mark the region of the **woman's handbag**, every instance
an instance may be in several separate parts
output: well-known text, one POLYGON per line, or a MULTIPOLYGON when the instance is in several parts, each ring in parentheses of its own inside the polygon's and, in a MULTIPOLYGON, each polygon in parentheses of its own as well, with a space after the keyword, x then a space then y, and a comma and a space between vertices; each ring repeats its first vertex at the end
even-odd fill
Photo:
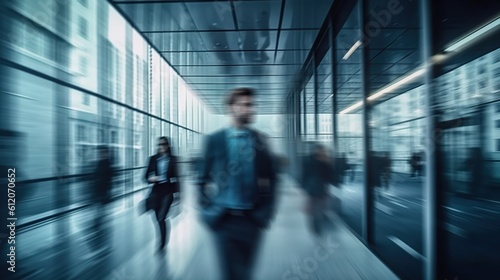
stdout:
POLYGON ((141 213, 143 214, 151 210, 152 210, 156 209, 159 202, 158 203, 158 199, 157 195, 152 192, 151 191, 147 198, 143 200, 142 204, 143 204, 141 208, 143 208, 142 209, 141 213))

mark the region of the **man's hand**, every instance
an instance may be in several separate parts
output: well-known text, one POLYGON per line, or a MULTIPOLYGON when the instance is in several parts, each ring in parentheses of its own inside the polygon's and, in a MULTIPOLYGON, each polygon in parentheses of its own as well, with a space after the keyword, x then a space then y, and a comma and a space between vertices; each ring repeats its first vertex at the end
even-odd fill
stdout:
POLYGON ((158 182, 159 178, 158 176, 153 176, 148 178, 148 182, 153 183, 158 182))
POLYGON ((179 203, 181 199, 181 195, 180 192, 175 192, 177 193, 173 193, 173 201, 179 201, 179 203))
POLYGON ((198 194, 198 204, 202 207, 206 207, 210 203, 210 199, 209 198, 204 192, 200 191, 198 194))

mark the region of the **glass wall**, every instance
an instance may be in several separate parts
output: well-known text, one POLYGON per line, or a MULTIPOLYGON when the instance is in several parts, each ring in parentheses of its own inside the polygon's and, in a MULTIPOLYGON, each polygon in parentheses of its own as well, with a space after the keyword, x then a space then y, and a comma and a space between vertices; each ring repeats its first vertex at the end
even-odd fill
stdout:
POLYGON ((363 111, 357 108, 353 109, 354 105, 362 100, 363 96, 362 85, 361 81, 362 77, 361 68, 361 55, 359 51, 352 52, 351 49, 361 39, 359 14, 359 5, 356 5, 353 9, 346 21, 341 27, 335 39, 335 56, 336 64, 335 66, 336 82, 335 86, 337 107, 336 115, 337 121, 337 140, 338 144, 337 151, 338 178, 339 176, 338 187, 342 186, 340 196, 341 201, 342 199, 341 215, 354 231, 362 236, 362 229, 364 172, 363 121, 363 111))
POLYGON ((425 131, 425 93, 422 86, 423 76, 411 78, 422 71, 421 28, 419 14, 419 5, 417 1, 405 3, 391 8, 377 0, 365 1, 369 11, 365 31, 365 48, 368 58, 366 82, 369 96, 373 97, 370 103, 368 122, 370 148, 369 153, 370 174, 368 184, 371 191, 373 220, 373 245, 382 260, 389 264, 397 274, 406 279, 423 279, 423 240, 422 229, 424 224, 423 217, 425 170, 426 154, 425 131))
POLYGON ((439 197, 442 207, 438 236, 442 246, 440 257, 439 273, 445 278, 472 279, 488 279, 500 274, 500 256, 491 249, 500 247, 500 177, 500 46, 498 42, 498 32, 500 4, 496 2, 475 3, 464 1, 460 3, 460 9, 445 9, 446 1, 436 1, 434 8, 437 12, 435 31, 435 52, 442 54, 442 62, 433 69, 438 74, 433 78, 437 120, 438 134, 435 141, 439 144, 438 154, 440 161, 438 166, 439 197), (472 33, 479 38, 472 40, 466 36, 472 33), (491 26, 496 27, 496 33, 487 31, 491 26), (480 16, 469 17, 472 13, 480 16))
POLYGON ((500 172, 500 86, 499 3, 492 1, 392 1, 365 0, 340 2, 321 29, 309 55, 303 65, 299 81, 290 90, 287 100, 287 133, 289 137, 289 151, 300 150, 291 162, 291 174, 296 176, 300 169, 304 142, 318 141, 334 148, 334 178, 331 185, 331 195, 341 201, 335 210, 372 251, 402 279, 489 279, 498 276, 500 259, 492 248, 500 247, 500 172))
MULTIPOLYGON (((2 136, 2 144, 11 142, 26 151, 10 156, 19 168, 17 179, 24 189, 18 197, 19 225, 55 213, 59 210, 82 206, 89 202, 92 177, 98 157, 97 147, 104 145, 110 148, 112 163, 118 172, 114 179, 112 191, 113 196, 123 195, 146 187, 143 177, 148 157, 157 151, 157 137, 164 135, 172 138, 173 152, 180 157, 181 162, 185 161, 189 149, 197 147, 200 135, 205 129, 202 119, 210 116, 209 110, 163 58, 105 1, 74 1, 9 1, 4 4, 8 10, 4 23, 9 29, 9 39, 2 52, 2 58, 9 61, 0 98, 3 104, 9 104, 10 117, 1 128, 2 132, 8 128, 8 139, 2 136)), ((2 147, 2 156, 7 154, 2 147)))
POLYGON ((498 92, 499 80, 495 81, 492 74, 499 71, 500 50, 497 49, 435 79, 439 98, 438 103, 443 110, 439 120, 443 127, 440 143, 442 148, 442 171, 444 206, 443 234, 447 240, 445 258, 446 275, 462 275, 466 278, 475 277, 477 273, 466 268, 473 265, 486 276, 498 271, 497 266, 500 259, 490 248, 500 246, 497 235, 500 231, 499 221, 500 215, 498 202, 500 198, 499 156, 500 150, 498 145, 500 132, 499 109, 500 100, 498 92), (481 263, 471 256, 480 254, 485 256, 481 263))
POLYGON ((330 36, 323 37, 323 40, 321 46, 321 55, 324 55, 316 69, 318 89, 318 141, 329 147, 333 147, 333 119, 332 121, 333 113, 333 90, 332 83, 333 79, 332 74, 332 49, 330 45, 330 36))
POLYGON ((306 84, 304 90, 304 115, 305 113, 304 123, 305 127, 303 141, 312 141, 316 139, 316 124, 315 113, 316 115, 315 100, 316 96, 315 91, 315 75, 313 72, 313 67, 312 63, 308 68, 307 72, 310 78, 306 84))

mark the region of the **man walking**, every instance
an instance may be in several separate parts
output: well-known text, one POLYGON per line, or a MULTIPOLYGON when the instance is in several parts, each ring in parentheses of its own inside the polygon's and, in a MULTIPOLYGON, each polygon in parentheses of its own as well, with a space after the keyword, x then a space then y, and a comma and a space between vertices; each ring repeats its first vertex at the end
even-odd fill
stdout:
POLYGON ((273 214, 275 195, 276 174, 271 153, 262 134, 248 127, 253 120, 254 110, 254 90, 249 88, 238 88, 230 92, 226 102, 231 118, 231 126, 221 130, 207 137, 199 171, 200 201, 202 208, 202 218, 214 233, 220 262, 223 279, 251 279, 256 252, 263 229, 267 227, 273 214))

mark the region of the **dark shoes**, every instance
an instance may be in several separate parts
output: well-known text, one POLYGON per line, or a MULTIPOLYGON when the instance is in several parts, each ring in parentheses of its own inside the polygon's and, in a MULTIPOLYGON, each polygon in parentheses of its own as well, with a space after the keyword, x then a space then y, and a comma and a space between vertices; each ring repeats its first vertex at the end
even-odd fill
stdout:
POLYGON ((164 254, 166 250, 165 246, 161 247, 161 246, 156 250, 155 255, 162 255, 164 254))

